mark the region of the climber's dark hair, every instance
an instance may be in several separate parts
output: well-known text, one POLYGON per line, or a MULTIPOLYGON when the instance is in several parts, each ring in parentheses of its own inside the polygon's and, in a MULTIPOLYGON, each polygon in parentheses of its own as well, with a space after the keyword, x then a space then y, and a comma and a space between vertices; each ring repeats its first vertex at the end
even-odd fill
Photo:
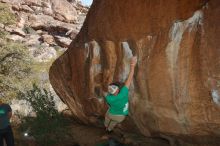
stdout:
POLYGON ((124 83, 120 82, 113 82, 110 84, 108 85, 114 85, 120 88, 119 89, 119 90, 123 87, 124 83))

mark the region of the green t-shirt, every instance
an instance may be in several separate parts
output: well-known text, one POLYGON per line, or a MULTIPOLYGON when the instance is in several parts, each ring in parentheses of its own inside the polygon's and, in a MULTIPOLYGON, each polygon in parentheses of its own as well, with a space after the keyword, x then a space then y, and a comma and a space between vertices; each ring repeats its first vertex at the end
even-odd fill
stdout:
POLYGON ((109 94, 106 96, 106 100, 110 107, 109 108, 109 113, 113 115, 128 115, 128 88, 125 86, 123 86, 118 94, 118 95, 115 96, 111 94, 109 94))
POLYGON ((10 125, 10 124, 8 116, 8 113, 12 111, 11 107, 7 104, 1 104, 0 107, 0 129, 8 128, 6 127, 10 125))

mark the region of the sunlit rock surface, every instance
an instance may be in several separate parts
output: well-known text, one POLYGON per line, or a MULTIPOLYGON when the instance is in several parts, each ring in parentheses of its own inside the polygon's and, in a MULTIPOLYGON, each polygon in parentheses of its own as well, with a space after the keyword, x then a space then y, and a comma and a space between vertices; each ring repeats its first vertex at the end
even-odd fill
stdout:
MULTIPOLYGON (((68 0, 0 0, 0 44, 1 48, 0 54, 1 58, 0 64, 7 64, 11 66, 14 62, 19 62, 19 60, 24 60, 25 64, 31 65, 31 68, 24 69, 22 68, 22 75, 24 79, 20 77, 21 75, 21 70, 18 66, 14 65, 14 75, 11 70, 10 75, 0 72, 0 94, 5 95, 9 92, 14 93, 9 95, 10 98, 16 98, 16 89, 24 93, 32 87, 32 83, 36 83, 40 88, 44 88, 51 92, 54 97, 56 106, 59 112, 66 112, 67 107, 56 94, 50 84, 48 72, 50 65, 54 59, 64 52, 79 31, 82 25, 87 12, 88 8, 83 6, 78 0, 66 1, 68 0), (13 53, 4 54, 14 48, 12 47, 1 47, 8 43, 13 41, 15 41, 14 45, 23 44, 25 47, 21 50, 15 48, 15 53, 22 57, 23 51, 28 54, 28 59, 21 57, 17 57, 13 58, 13 53), (16 18, 14 24, 7 24, 2 16, 13 13, 16 18), (10 41, 2 41, 3 32, 7 32, 6 38, 10 41), (5 62, 3 58, 8 58, 9 62, 5 62), (12 75, 15 79, 19 78, 19 81, 11 79, 12 75), (30 75, 25 72, 31 72, 30 75)), ((34 114, 30 104, 23 100, 16 99, 14 100, 10 100, 10 104, 14 115, 26 116, 34 114)), ((16 122, 20 119, 16 118, 11 120, 16 122)), ((7 17, 7 21, 14 18, 7 17)), ((1 65, 0 71, 4 70, 1 65)), ((27 66, 22 64, 22 67, 27 66)), ((7 97, 9 96, 2 96, 7 97)))
POLYGON ((168 1, 160 0, 151 1, 147 0, 94 0, 83 26, 81 30, 64 55, 55 61, 50 70, 50 79, 55 90, 71 109, 76 118, 85 123, 91 122, 91 118, 103 116, 107 109, 103 99, 107 85, 113 81, 124 81, 128 75, 129 69, 129 58, 134 55, 138 55, 138 64, 136 69, 134 82, 130 90, 130 116, 140 132, 146 136, 159 136, 167 138, 177 138, 180 144, 190 143, 205 144, 209 145, 220 144, 220 106, 219 102, 220 76, 220 44, 219 40, 220 30, 220 0, 194 0, 193 2, 189 0, 172 0, 168 1), (210 86, 210 79, 215 80, 215 86, 210 86))

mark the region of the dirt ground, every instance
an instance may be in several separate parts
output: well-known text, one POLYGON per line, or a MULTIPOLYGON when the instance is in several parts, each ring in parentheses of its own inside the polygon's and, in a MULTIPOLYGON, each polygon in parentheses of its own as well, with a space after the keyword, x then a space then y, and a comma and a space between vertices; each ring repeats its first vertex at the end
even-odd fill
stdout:
MULTIPOLYGON (((61 144, 55 146, 96 146, 97 143, 102 142, 101 139, 102 135, 106 134, 105 133, 104 129, 98 128, 89 127, 84 125, 80 125, 80 124, 75 123, 70 126, 69 127, 69 132, 71 136, 68 139, 68 141, 65 141, 61 144)), ((23 133, 19 133, 19 129, 18 131, 16 127, 13 128, 15 139, 15 145, 18 146, 38 146, 32 137, 25 137, 23 133)))
MULTIPOLYGON (((111 135, 112 139, 122 142, 120 143, 122 144, 109 142, 109 140, 102 139, 104 135, 106 135, 104 128, 99 128, 90 126, 82 125, 77 123, 73 123, 69 128, 71 137, 66 141, 65 141, 61 144, 55 146, 168 146, 170 145, 166 141, 159 139, 155 139, 138 136, 134 134, 130 133, 123 133, 119 132, 120 130, 116 128, 114 132, 111 135), (121 143, 123 142, 124 144, 121 143)), ((16 127, 13 127, 13 129, 15 137, 15 145, 18 146, 38 146, 35 142, 33 138, 27 138, 23 136, 23 133, 19 133, 16 127)))

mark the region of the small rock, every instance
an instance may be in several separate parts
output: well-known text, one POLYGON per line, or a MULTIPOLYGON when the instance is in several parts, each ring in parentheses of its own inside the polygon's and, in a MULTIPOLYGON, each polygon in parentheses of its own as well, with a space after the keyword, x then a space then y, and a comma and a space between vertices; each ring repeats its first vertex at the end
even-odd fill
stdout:
POLYGON ((36 33, 40 35, 44 33, 43 32, 42 30, 37 30, 36 33))
POLYGON ((0 23, 0 28, 4 28, 4 24, 0 23))
POLYGON ((38 13, 42 11, 42 7, 36 6, 30 6, 35 13, 38 13))
POLYGON ((55 14, 54 17, 55 19, 60 21, 64 21, 66 19, 60 14, 55 14))
POLYGON ((16 11, 19 11, 20 9, 19 5, 12 5, 12 9, 16 11))
POLYGON ((72 41, 71 39, 64 37, 59 36, 55 36, 54 38, 57 44, 62 47, 66 47, 67 48, 70 44, 72 41))
POLYGON ((24 27, 25 23, 25 19, 22 17, 20 17, 18 22, 17 23, 17 27, 22 28, 24 27))
POLYGON ((49 44, 45 42, 44 42, 40 44, 42 45, 40 46, 45 47, 49 47, 49 44))
POLYGON ((33 11, 29 6, 25 5, 22 5, 20 10, 30 13, 34 13, 34 9, 33 11))
POLYGON ((43 7, 50 8, 51 7, 51 3, 43 1, 41 2, 42 6, 43 7))
POLYGON ((49 44, 54 44, 54 40, 53 36, 47 34, 43 34, 45 35, 42 35, 42 39, 44 43, 45 42, 49 44))
POLYGON ((52 16, 53 14, 53 10, 50 8, 43 8, 43 12, 45 15, 49 15, 52 16))
POLYGON ((5 30, 11 33, 12 34, 16 34, 24 37, 26 35, 24 31, 20 28, 17 28, 13 26, 9 26, 5 27, 5 30))
POLYGON ((14 41, 20 41, 20 42, 24 41, 24 38, 18 35, 9 35, 5 38, 7 38, 14 41))
POLYGON ((40 45, 41 42, 39 41, 40 37, 39 35, 28 35, 25 40, 27 42, 25 44, 29 46, 38 45, 40 45))
POLYGON ((66 34, 66 36, 71 37, 69 38, 73 40, 76 36, 78 33, 78 31, 76 30, 71 30, 73 29, 69 30, 66 34))

